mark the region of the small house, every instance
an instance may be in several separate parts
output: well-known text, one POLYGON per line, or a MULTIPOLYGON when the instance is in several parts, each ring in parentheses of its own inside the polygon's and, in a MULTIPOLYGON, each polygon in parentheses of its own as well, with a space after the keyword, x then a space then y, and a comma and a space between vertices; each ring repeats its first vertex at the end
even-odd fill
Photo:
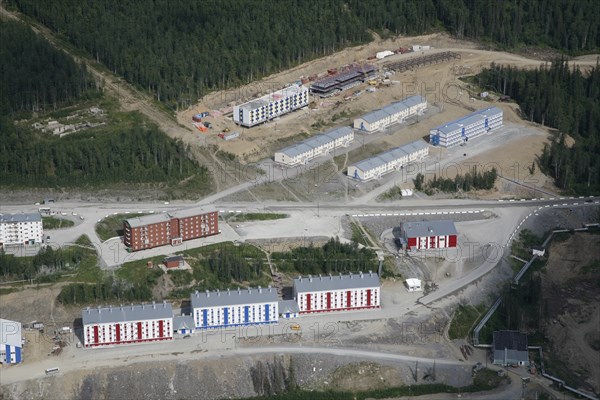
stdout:
POLYGON ((423 291, 422 286, 421 280, 413 278, 408 278, 410 279, 406 279, 405 284, 409 292, 423 291))
POLYGON ((190 334, 194 333, 195 325, 193 317, 190 315, 183 315, 181 316, 175 316, 173 319, 173 326, 174 332, 181 334, 190 334))
POLYGON ((285 319, 297 318, 299 314, 299 308, 297 302, 293 300, 280 300, 278 306, 279 314, 280 318, 285 319))
POLYGON ((184 267, 184 260, 183 256, 172 256, 168 257, 165 257, 163 261, 163 262, 167 269, 174 268, 180 268, 184 267))
POLYGON ((529 366, 528 348, 527 335, 517 331, 495 331, 493 334, 493 364, 498 365, 507 366, 512 365, 529 366))

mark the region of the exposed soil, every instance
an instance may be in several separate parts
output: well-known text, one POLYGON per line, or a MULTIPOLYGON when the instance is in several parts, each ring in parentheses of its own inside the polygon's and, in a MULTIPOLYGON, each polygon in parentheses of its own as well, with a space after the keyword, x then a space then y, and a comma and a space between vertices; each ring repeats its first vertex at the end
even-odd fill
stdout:
POLYGON ((598 300, 600 296, 600 235, 581 233, 576 233, 564 242, 554 242, 549 249, 550 254, 545 273, 541 273, 543 298, 546 314, 546 319, 543 324, 543 330, 550 343, 551 358, 564 365, 559 372, 568 374, 566 378, 578 383, 585 389, 600 393, 600 328, 600 304, 598 300))

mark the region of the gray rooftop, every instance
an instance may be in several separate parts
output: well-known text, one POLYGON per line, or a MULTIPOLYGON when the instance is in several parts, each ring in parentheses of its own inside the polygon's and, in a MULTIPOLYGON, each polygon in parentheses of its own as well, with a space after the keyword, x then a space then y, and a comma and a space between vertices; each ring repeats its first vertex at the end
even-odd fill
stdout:
POLYGON ((244 109, 251 110, 257 109, 272 102, 279 100, 281 98, 286 98, 294 95, 295 94, 301 93, 302 89, 307 89, 301 85, 295 85, 295 84, 265 95, 259 98, 254 99, 247 102, 239 105, 239 107, 244 109))
POLYGON ((407 98, 401 101, 395 102, 388 105, 380 109, 375 110, 360 117, 359 118, 364 120, 369 123, 373 123, 378 121, 389 116, 403 111, 413 106, 421 103, 427 100, 423 97, 418 95, 414 95, 407 98))
POLYGON ((432 129, 432 130, 436 130, 446 134, 450 133, 465 126, 467 126, 485 119, 491 116, 500 113, 502 115, 503 111, 497 107, 489 107, 474 112, 463 117, 432 129))
POLYGON ((422 140, 417 140, 417 141, 409 143, 405 145, 391 149, 378 155, 362 160, 355 164, 353 166, 362 171, 368 171, 388 163, 395 160, 411 154, 428 147, 428 144, 422 140))
POLYGON ((137 227, 154 224, 158 223, 167 222, 172 218, 185 218, 193 216, 200 215, 213 211, 215 211, 211 209, 201 208, 190 208, 186 209, 181 209, 167 212, 151 214, 143 216, 130 218, 125 220, 132 228, 137 227))
POLYGON ((504 364, 508 364, 519 361, 528 363, 529 361, 527 337, 525 334, 515 331, 495 331, 493 334, 493 342, 494 362, 500 361, 504 364))
POLYGON ((262 288, 254 288, 219 291, 211 291, 201 292, 197 291, 191 294, 191 302, 192 308, 199 308, 225 306, 230 306, 244 304, 250 304, 276 302, 278 301, 277 291, 273 288, 262 288))
POLYGON ((453 221, 449 220, 439 220, 435 221, 406 222, 402 224, 403 229, 406 233, 406 237, 424 237, 437 236, 456 235, 457 231, 453 221))
POLYGON ((43 217, 38 213, 25 213, 21 214, 0 214, 0 223, 9 223, 30 222, 41 222, 43 217))
POLYGON ((293 145, 287 147, 278 151, 278 153, 282 153, 292 158, 310 151, 311 150, 351 134, 354 131, 349 127, 345 126, 343 127, 333 128, 320 135, 316 135, 293 145))
POLYGON ((118 322, 137 321, 171 318, 173 317, 173 313, 171 304, 167 302, 159 303, 132 305, 114 307, 94 308, 89 308, 82 310, 82 321, 84 325, 89 324, 116 323, 118 322))
POLYGON ((366 273, 358 273, 342 275, 312 276, 294 278, 293 285, 296 293, 301 292, 312 292, 336 290, 352 289, 378 287, 380 286, 380 281, 377 273, 370 272, 366 273))
POLYGON ((175 316, 173 319, 173 330, 190 329, 190 330, 195 328, 195 324, 194 320, 192 316, 175 316))
POLYGON ((299 307, 296 301, 292 300, 280 300, 278 306, 278 310, 279 314, 292 313, 299 313, 299 307))
POLYGON ((167 212, 168 215, 173 218, 184 218, 208 213, 214 211, 214 209, 205 207, 201 208, 193 208, 181 209, 167 212))

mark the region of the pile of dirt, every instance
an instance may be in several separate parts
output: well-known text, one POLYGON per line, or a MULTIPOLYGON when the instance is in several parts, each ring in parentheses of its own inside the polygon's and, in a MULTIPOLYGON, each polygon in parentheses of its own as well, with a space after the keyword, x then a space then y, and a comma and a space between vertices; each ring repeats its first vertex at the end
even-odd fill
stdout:
POLYGON ((543 326, 543 331, 550 344, 550 367, 560 373, 565 380, 578 384, 582 388, 600 393, 600 334, 598 328, 600 324, 600 304, 598 300, 600 293, 600 235, 584 233, 573 234, 567 241, 553 243, 549 250, 550 254, 545 273, 541 273, 543 302, 546 316, 543 326))

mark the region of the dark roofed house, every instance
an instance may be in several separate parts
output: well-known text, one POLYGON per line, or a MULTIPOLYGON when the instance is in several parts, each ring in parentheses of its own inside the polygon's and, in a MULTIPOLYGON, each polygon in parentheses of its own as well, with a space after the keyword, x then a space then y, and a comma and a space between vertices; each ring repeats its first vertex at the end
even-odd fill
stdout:
POLYGON ((528 348, 527 335, 516 331, 495 331, 493 334, 493 364, 505 366, 512 365, 529 366, 528 348))
POLYGON ((173 256, 165 257, 163 260, 164 265, 168 268, 180 268, 184 266, 184 260, 183 256, 177 255, 179 256, 173 256))

